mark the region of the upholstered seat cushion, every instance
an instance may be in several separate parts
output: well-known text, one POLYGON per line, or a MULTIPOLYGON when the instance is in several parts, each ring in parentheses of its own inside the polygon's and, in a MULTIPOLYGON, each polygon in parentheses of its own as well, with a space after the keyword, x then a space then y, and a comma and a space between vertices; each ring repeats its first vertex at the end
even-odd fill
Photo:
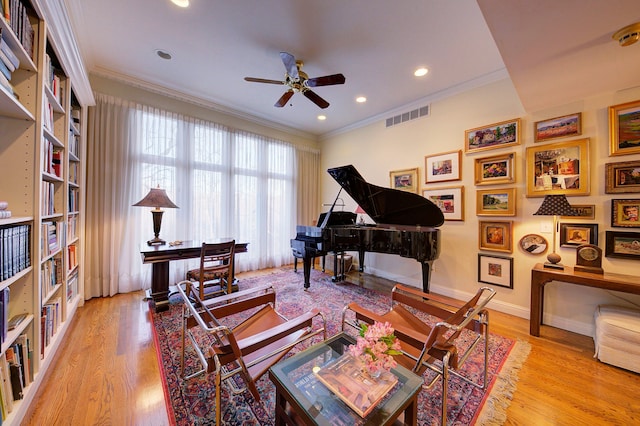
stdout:
POLYGON ((600 361, 640 373, 640 309, 636 309, 611 305, 601 305, 596 309, 595 316, 596 333, 594 338, 595 344, 595 355, 600 361))

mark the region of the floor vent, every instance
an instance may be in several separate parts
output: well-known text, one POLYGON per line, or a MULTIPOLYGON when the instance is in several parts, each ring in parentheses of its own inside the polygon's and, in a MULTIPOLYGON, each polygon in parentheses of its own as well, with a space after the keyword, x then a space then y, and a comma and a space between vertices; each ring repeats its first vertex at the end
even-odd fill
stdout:
POLYGON ((386 127, 390 127, 412 120, 419 118, 428 116, 430 112, 430 107, 431 106, 427 105, 408 112, 403 113, 386 119, 386 127))

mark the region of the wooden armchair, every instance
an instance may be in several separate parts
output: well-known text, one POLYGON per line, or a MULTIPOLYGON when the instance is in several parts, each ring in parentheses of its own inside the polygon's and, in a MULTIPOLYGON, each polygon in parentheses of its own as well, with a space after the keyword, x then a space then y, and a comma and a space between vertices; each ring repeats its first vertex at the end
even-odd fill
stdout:
POLYGON ((435 384, 438 378, 442 376, 441 424, 446 425, 447 406, 446 402, 450 373, 483 390, 487 385, 488 345, 489 340, 487 303, 495 296, 495 291, 487 287, 480 288, 476 295, 466 303, 435 295, 424 293, 415 288, 397 284, 392 291, 392 308, 383 315, 378 315, 354 303, 350 304, 344 308, 342 319, 343 332, 347 325, 359 328, 361 321, 371 324, 375 321, 391 323, 395 330, 396 337, 400 340, 403 354, 395 357, 398 363, 420 375, 424 374, 427 368, 437 373, 425 387, 429 388, 435 384), (484 350, 484 369, 481 380, 473 380, 461 374, 459 369, 473 351, 482 341, 484 350), (456 346, 457 340, 466 328, 472 333, 472 343, 456 346), (413 312, 431 315, 441 320, 431 327, 413 312), (459 353, 459 346, 463 347, 463 353, 459 353), (349 310, 356 315, 349 315, 349 310))
POLYGON ((203 243, 202 245, 199 268, 190 270, 186 273, 186 279, 198 283, 199 296, 201 300, 223 293, 231 294, 232 290, 234 271, 235 240, 221 243, 203 243), (212 287, 219 287, 217 290, 208 292, 205 290, 212 287))
POLYGON ((275 291, 271 285, 258 287, 202 301, 192 281, 183 281, 176 286, 183 300, 183 315, 181 361, 181 373, 185 381, 202 373, 215 373, 216 408, 216 424, 221 424, 221 382, 239 373, 255 399, 259 401, 260 397, 255 383, 269 368, 280 360, 296 345, 321 333, 326 340, 325 318, 316 308, 289 321, 275 310, 275 291), (188 336, 203 369, 185 377, 185 351, 188 336), (250 316, 234 327, 223 325, 219 319, 250 310, 250 316), (197 326, 211 337, 210 342, 200 343, 191 330, 197 326), (317 316, 323 325, 313 329, 312 321, 317 316))

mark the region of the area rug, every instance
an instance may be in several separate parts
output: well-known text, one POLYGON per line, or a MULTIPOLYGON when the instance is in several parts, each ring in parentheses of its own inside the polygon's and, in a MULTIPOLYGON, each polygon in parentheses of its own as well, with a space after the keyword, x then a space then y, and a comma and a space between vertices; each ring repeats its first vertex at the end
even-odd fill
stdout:
MULTIPOLYGON (((527 342, 513 340, 491 333, 489 340, 489 388, 484 392, 454 377, 450 379, 448 402, 447 425, 502 425, 506 419, 506 411, 516 384, 518 371, 529 353, 530 347, 527 342)), ((179 296, 172 296, 169 311, 156 313, 151 310, 156 345, 169 417, 174 425, 215 425, 215 389, 213 375, 202 375, 186 382, 180 378, 181 300, 179 296)), ((263 276, 239 280, 240 290, 271 283, 276 290, 278 311, 290 318, 294 317, 315 307, 324 313, 329 338, 340 331, 342 310, 349 302, 356 302, 378 313, 384 313, 390 306, 390 295, 349 283, 333 283, 328 275, 312 269, 311 285, 308 291, 304 291, 302 273, 286 270, 263 276)), ((257 383, 262 401, 256 401, 248 391, 237 394, 223 384, 222 407, 222 423, 226 425, 270 425, 274 423, 275 401, 275 390, 266 373, 257 383)), ((418 425, 439 425, 441 389, 439 380, 432 388, 421 390, 418 399, 418 425)), ((477 357, 471 356, 464 365, 462 370, 467 374, 479 374, 482 363, 482 351, 476 351, 477 357)), ((200 368, 192 352, 186 364, 187 372, 200 368)), ((291 352, 295 353, 304 349, 305 344, 301 344, 291 352)))

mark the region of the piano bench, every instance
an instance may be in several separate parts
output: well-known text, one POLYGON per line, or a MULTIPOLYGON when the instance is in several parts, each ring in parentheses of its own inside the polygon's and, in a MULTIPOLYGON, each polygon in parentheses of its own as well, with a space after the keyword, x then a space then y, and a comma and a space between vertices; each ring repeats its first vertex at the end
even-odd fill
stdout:
POLYGON ((334 265, 334 258, 336 255, 332 254, 327 254, 327 269, 331 270, 335 275, 339 275, 346 274, 351 271, 353 259, 351 255, 343 254, 338 254, 337 257, 337 267, 338 271, 333 271, 334 265), (344 272, 342 269, 343 261, 344 259, 344 272))

